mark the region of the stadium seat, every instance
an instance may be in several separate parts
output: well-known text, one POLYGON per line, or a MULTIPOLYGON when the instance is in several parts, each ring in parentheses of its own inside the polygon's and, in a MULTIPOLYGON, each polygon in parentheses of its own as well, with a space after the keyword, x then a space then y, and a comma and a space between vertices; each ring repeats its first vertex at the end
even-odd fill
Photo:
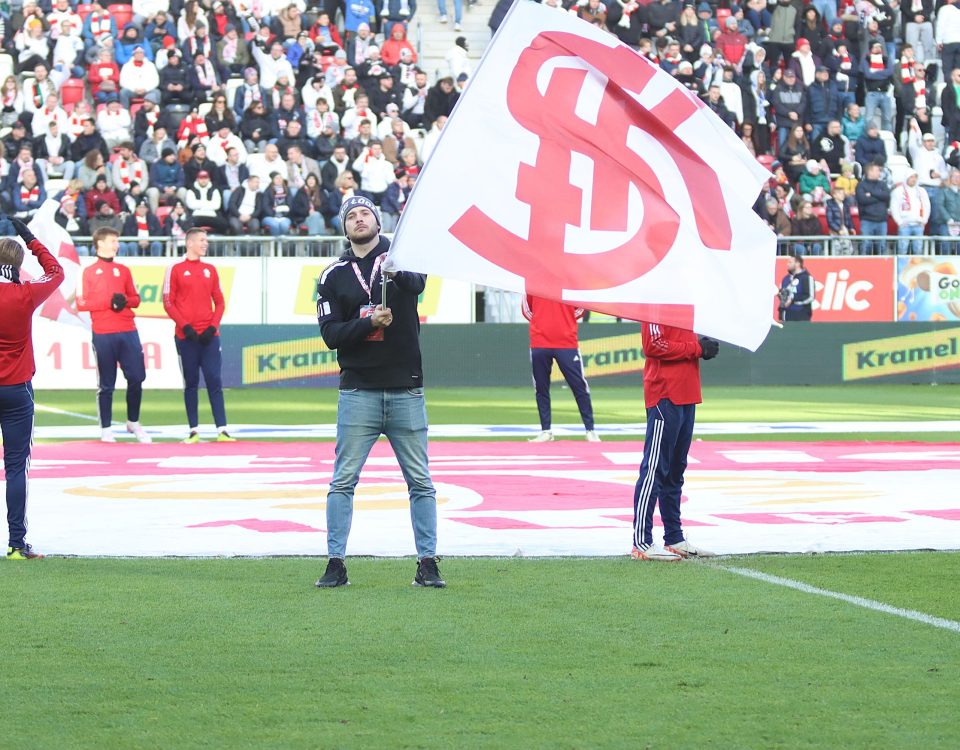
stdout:
POLYGON ((228 107, 232 109, 235 102, 236 91, 243 85, 243 78, 230 78, 226 84, 226 94, 228 107))
POLYGON ((134 118, 139 110, 143 107, 144 100, 140 98, 131 99, 130 106, 130 114, 131 118, 134 118))
POLYGON ((722 30, 726 29, 725 23, 727 18, 731 16, 731 12, 729 8, 716 8, 716 20, 718 27, 722 30))
POLYGON ((885 130, 879 130, 879 137, 884 143, 888 158, 897 153, 898 150, 895 137, 893 132, 885 130))
POLYGON ((851 217, 857 234, 861 233, 860 219, 859 214, 859 210, 857 206, 852 206, 850 212, 851 217))
POLYGON ((60 178, 52 178, 45 181, 44 188, 48 196, 51 197, 66 189, 68 181, 60 178))
POLYGON ((830 233, 826 218, 826 208, 822 205, 813 206, 813 214, 819 219, 823 235, 829 235, 830 233))
POLYGON ((85 21, 86 17, 93 12, 93 4, 78 4, 76 8, 76 12, 80 17, 82 21, 85 21))
POLYGON ((171 122, 172 127, 171 131, 175 133, 181 122, 189 115, 191 108, 189 105, 183 104, 170 104, 165 107, 166 112, 171 122))
POLYGON ((14 74, 15 66, 13 57, 8 54, 4 53, 0 55, 0 82, 5 81, 7 77, 14 74))
POLYGON ((756 157, 758 162, 766 168, 766 169, 771 170, 772 168, 772 163, 776 160, 774 156, 769 154, 761 154, 756 157))
POLYGON ((158 206, 156 213, 155 212, 156 217, 161 224, 172 211, 172 206, 164 206, 160 205, 162 206, 158 206))
POLYGON ((84 99, 85 83, 82 79, 70 78, 63 83, 61 87, 61 102, 64 106, 68 105, 74 105, 84 99))
POLYGON ((107 9, 113 18, 116 24, 118 32, 122 32, 124 26, 132 20, 134 13, 131 5, 125 4, 111 4, 107 9))

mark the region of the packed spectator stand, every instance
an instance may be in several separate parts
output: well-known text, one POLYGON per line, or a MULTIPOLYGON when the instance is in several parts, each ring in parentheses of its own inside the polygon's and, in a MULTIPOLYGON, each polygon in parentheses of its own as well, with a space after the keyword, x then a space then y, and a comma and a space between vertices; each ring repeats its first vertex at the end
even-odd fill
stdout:
MULTIPOLYGON (((231 252, 316 254, 317 238, 340 236, 337 214, 342 200, 359 191, 380 205, 387 233, 394 228, 419 172, 469 78, 463 38, 458 38, 442 70, 422 71, 408 32, 414 15, 444 12, 409 0, 136 0, 131 4, 76 4, 70 0, 26 0, 0 9, 1 212, 29 219, 48 196, 60 202, 56 220, 89 252, 88 236, 104 225, 122 232, 125 255, 170 255, 191 225, 208 227, 231 252)), ((953 1, 909 0, 909 7, 894 0, 793 0, 730 2, 545 0, 545 4, 604 28, 676 77, 736 132, 773 176, 757 200, 756 211, 778 233, 780 252, 855 254, 954 252, 960 230, 960 11, 953 1)), ((511 2, 502 0, 491 8, 490 29, 497 28, 511 2)))

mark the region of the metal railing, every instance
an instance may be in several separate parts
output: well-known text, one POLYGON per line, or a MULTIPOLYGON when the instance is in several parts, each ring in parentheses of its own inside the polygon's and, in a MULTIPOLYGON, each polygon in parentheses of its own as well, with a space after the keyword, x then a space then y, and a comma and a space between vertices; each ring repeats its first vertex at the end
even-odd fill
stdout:
POLYGON ((948 236, 899 236, 895 235, 875 236, 837 236, 802 236, 777 238, 777 255, 786 255, 798 252, 805 256, 879 256, 902 255, 927 256, 960 254, 960 237, 948 236))
MULTIPOLYGON (((237 236, 209 235, 208 257, 338 257, 350 247, 344 236, 307 236, 287 235, 275 237, 269 236, 237 236)), ((170 237, 152 237, 148 239, 121 236, 118 257, 177 257, 182 253, 183 241, 170 237)), ((73 240, 79 255, 92 255, 92 237, 74 236, 73 240)))

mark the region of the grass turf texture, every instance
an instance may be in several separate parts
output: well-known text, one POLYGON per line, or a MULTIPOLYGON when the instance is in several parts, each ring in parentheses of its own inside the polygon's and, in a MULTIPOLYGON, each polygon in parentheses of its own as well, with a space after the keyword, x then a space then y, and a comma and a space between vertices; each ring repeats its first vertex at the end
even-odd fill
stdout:
MULTIPOLYGON (((320 592, 311 585, 323 568, 315 558, 244 560, 172 560, 51 559, 27 563, 0 563, 0 587, 11 606, 0 624, 8 680, 0 696, 0 726, 8 746, 50 748, 594 748, 651 747, 796 748, 959 747, 960 656, 956 633, 737 576, 709 564, 636 563, 626 560, 448 559, 441 565, 451 587, 444 591, 412 589, 413 561, 349 559, 351 587, 320 592)), ((734 558, 734 563, 960 620, 960 555, 920 553, 891 555, 734 558)))
MULTIPOLYGON (((698 408, 698 422, 743 422, 952 420, 957 418, 956 403, 960 402, 960 386, 852 385, 797 387, 713 387, 704 389, 704 404, 698 408)), ((533 388, 427 388, 428 414, 432 424, 537 424, 533 388)), ((278 424, 334 423, 336 416, 336 389, 282 389, 249 388, 228 390, 226 400, 231 423, 278 424)), ((604 387, 595 385, 591 393, 597 424, 645 422, 642 388, 604 387)), ((144 425, 184 424, 185 415, 180 391, 146 390, 141 420, 144 425)), ((95 417, 95 394, 85 391, 43 391, 37 394, 37 404, 95 417)), ((556 424, 579 423, 579 416, 569 390, 553 387, 553 419, 556 424)), ((892 433, 884 436, 871 434, 863 436, 870 440, 888 439, 938 441, 957 439, 954 433, 892 433)), ((38 425, 78 424, 90 421, 38 410, 36 421, 38 425)), ((785 434, 761 439, 843 439, 842 435, 834 436, 785 434)), ((210 421, 205 394, 201 393, 201 422, 210 421)), ((122 417, 122 394, 116 394, 114 410, 116 418, 122 417)), ((726 435, 715 439, 732 439, 726 435)))

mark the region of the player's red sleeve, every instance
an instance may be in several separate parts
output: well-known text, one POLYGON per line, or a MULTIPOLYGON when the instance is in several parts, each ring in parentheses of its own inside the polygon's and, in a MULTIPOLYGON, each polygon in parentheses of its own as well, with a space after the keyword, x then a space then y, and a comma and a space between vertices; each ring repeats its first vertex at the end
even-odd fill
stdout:
POLYGON ((225 312, 225 302, 219 280, 219 277, 215 267, 212 270, 212 296, 214 304, 213 319, 213 325, 219 330, 222 318, 225 312))
POLYGON ((534 314, 533 309, 533 303, 531 295, 528 294, 523 297, 521 305, 521 311, 525 319, 529 321, 532 320, 534 314))
POLYGON ((690 340, 677 340, 670 335, 671 329, 658 324, 642 323, 642 349, 645 357, 672 361, 700 359, 702 350, 696 338, 691 335, 690 340))
POLYGON ((35 256, 43 269, 44 275, 28 282, 29 288, 34 309, 44 302, 60 285, 64 279, 64 271, 59 262, 39 240, 34 239, 27 246, 35 256))
POLYGON ((179 277, 174 272, 175 266, 170 266, 166 271, 163 289, 163 303, 164 309, 167 314, 175 323, 179 330, 189 324, 189 320, 185 316, 179 308, 177 303, 178 281, 179 277))
POLYGON ((126 268, 125 288, 124 291, 127 302, 127 307, 132 309, 140 306, 141 298, 136 288, 132 278, 132 273, 126 268))

